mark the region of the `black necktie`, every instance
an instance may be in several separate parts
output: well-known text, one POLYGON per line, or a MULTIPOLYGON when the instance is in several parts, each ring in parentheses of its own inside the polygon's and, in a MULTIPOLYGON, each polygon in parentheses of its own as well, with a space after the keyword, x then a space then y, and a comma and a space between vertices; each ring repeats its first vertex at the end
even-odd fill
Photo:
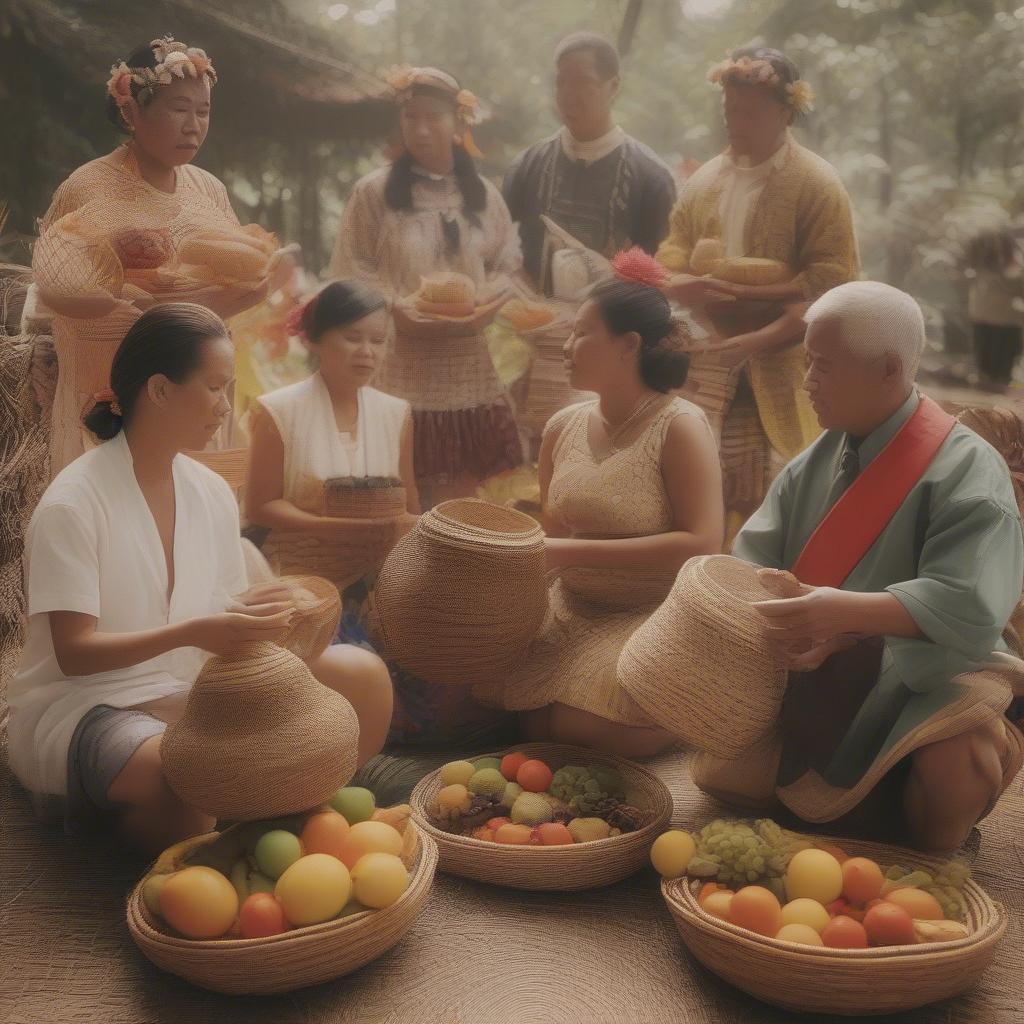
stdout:
POLYGON ((826 512, 834 506, 853 482, 858 474, 860 469, 859 456, 855 449, 846 447, 841 456, 839 470, 835 477, 828 493, 825 508, 826 512))

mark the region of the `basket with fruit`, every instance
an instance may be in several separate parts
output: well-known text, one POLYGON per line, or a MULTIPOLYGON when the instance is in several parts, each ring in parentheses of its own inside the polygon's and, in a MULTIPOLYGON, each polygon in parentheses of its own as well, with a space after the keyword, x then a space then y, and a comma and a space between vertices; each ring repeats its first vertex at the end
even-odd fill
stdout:
POLYGON ((764 1001, 791 1010, 856 1016, 904 1011, 959 994, 975 982, 988 965, 1007 926, 1006 912, 971 879, 968 864, 874 843, 798 835, 768 819, 754 821, 715 820, 693 835, 675 830, 660 835, 652 847, 652 861, 663 877, 662 893, 686 947, 703 965, 730 983, 764 1001))
POLYGON ((165 851, 128 896, 127 915, 129 933, 146 957, 159 967, 205 988, 224 993, 273 994, 323 982, 352 972, 389 950, 407 933, 427 902, 437 863, 437 846, 411 822, 409 805, 377 810, 372 793, 359 787, 343 787, 324 806, 303 814, 267 821, 242 823, 185 841, 165 851))
POLYGON ((574 891, 612 884, 636 872, 646 863, 651 844, 668 822, 672 809, 672 797, 662 781, 635 763, 580 748, 543 744, 527 744, 507 752, 483 755, 472 760, 451 762, 422 779, 410 797, 415 822, 438 846, 441 871, 505 887, 534 890, 574 891))

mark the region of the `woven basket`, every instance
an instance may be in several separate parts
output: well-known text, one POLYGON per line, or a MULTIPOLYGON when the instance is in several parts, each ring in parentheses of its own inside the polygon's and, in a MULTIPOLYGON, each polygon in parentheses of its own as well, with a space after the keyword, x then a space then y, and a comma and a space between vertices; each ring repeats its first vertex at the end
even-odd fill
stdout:
MULTIPOLYGON (((849 950, 802 945, 763 937, 709 915, 700 907, 685 878, 662 881, 662 893, 685 945, 699 962, 729 983, 762 1000, 788 1010, 856 1016, 901 1012, 958 995, 976 982, 992 960, 996 947, 1008 925, 1003 905, 993 902, 975 882, 968 882, 963 893, 970 937, 949 942, 849 950)), ((942 861, 913 851, 865 842, 836 839, 850 853, 928 870, 942 861)))
POLYGON ((246 484, 250 454, 248 446, 216 450, 186 451, 184 454, 215 472, 227 482, 237 497, 246 484))
POLYGON ((405 489, 399 479, 386 477, 337 477, 324 480, 324 514, 331 517, 377 519, 401 516, 407 509, 407 498, 405 489))
POLYGON ((405 936, 427 903, 437 864, 437 849, 431 838, 418 834, 409 887, 392 906, 286 932, 270 938, 201 940, 183 939, 165 932, 149 912, 142 897, 143 880, 132 890, 127 903, 127 928, 138 947, 153 964, 196 985, 222 993, 263 995, 285 992, 341 977, 354 971, 382 955, 405 936))
POLYGON ((344 697, 321 684, 294 654, 272 643, 247 644, 233 658, 215 657, 206 662, 190 692, 181 719, 167 728, 160 745, 163 772, 172 790, 187 804, 221 819, 250 821, 296 813, 323 803, 351 778, 356 767, 359 726, 355 711, 344 697))
MULTIPOLYGON (((412 815, 420 829, 438 845, 440 871, 508 888, 542 891, 575 891, 607 886, 632 875, 647 864, 652 843, 667 826, 673 810, 672 796, 662 781, 635 762, 576 747, 545 744, 516 745, 515 749, 542 760, 554 770, 568 764, 598 764, 619 770, 629 788, 641 791, 653 816, 651 821, 639 830, 602 840, 563 846, 508 846, 446 832, 434 825, 427 810, 441 788, 440 769, 429 774, 416 785, 411 796, 412 815)), ((504 751, 472 757, 501 757, 504 751)))
POLYGON ((776 724, 788 675, 779 656, 772 651, 766 622, 750 603, 775 598, 758 579, 756 567, 728 555, 714 555, 690 559, 683 567, 668 597, 626 643, 618 659, 618 682, 656 723, 698 749, 723 758, 737 758, 776 724))
POLYGON ((277 643, 308 663, 320 656, 331 642, 337 631, 341 615, 341 600, 337 589, 330 581, 316 575, 296 575, 283 577, 280 582, 293 588, 298 603, 289 632, 277 643))
POLYGON ((534 519, 517 511, 469 498, 444 502, 419 518, 416 528, 399 541, 381 570, 374 596, 380 638, 388 657, 419 677, 435 684, 469 685, 508 674, 531 643, 544 621, 548 604, 542 529, 534 519))

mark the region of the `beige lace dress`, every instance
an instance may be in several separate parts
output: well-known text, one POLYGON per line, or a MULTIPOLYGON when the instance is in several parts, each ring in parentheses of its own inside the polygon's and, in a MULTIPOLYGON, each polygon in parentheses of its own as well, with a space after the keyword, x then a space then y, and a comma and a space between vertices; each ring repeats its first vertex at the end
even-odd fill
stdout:
MULTIPOLYGON (((633 632, 666 597, 678 573, 676 568, 640 567, 629 569, 570 567, 559 570, 549 592, 550 610, 546 623, 525 658, 521 669, 506 680, 478 685, 473 692, 482 701, 521 711, 559 702, 625 724, 647 727, 654 724, 617 682, 616 667, 620 651, 633 632)), ((548 512, 567 526, 576 538, 619 538, 656 535, 674 530, 674 519, 661 471, 662 453, 669 426, 678 415, 694 416, 706 423, 705 414, 693 404, 677 396, 669 399, 628 446, 596 453, 590 439, 589 420, 596 400, 572 405, 553 416, 546 429, 562 429, 553 453, 554 465, 548 496, 548 512)))

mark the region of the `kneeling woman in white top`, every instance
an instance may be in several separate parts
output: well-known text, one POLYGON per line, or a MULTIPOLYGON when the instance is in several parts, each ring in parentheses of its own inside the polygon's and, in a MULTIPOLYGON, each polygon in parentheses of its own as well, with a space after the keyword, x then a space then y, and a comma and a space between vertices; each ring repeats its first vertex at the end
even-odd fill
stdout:
POLYGON ((332 579, 343 592, 343 639, 361 641, 359 618, 373 581, 359 574, 347 575, 343 564, 320 565, 316 559, 358 544, 361 530, 370 544, 376 528, 367 522, 324 515, 325 482, 333 478, 389 478, 405 487, 407 513, 418 514, 419 506, 413 466, 412 418, 409 403, 368 386, 383 357, 389 324, 383 297, 356 281, 335 281, 320 289, 299 312, 291 327, 319 364, 309 378, 262 396, 254 404, 251 429, 252 446, 246 504, 249 523, 273 530, 267 549, 273 562, 278 540, 291 536, 314 538, 319 542, 311 562, 301 568, 332 579))
MULTIPOLYGON (((230 653, 242 642, 279 638, 292 614, 277 583, 247 590, 235 499, 225 481, 180 452, 203 448, 230 412, 227 392, 234 373, 234 351, 221 319, 201 306, 178 303, 152 307, 130 328, 113 359, 110 391, 100 396, 85 422, 105 443, 78 458, 56 476, 33 514, 26 541, 28 639, 10 689, 9 749, 12 768, 43 814, 62 811, 69 829, 88 821, 112 824, 133 844, 153 851, 212 827, 211 819, 175 798, 162 774, 158 743, 166 724, 177 720, 207 653, 230 653)), ((310 666, 319 680, 349 698, 360 720, 360 763, 381 749, 391 716, 391 686, 385 667, 374 655, 351 647, 331 647, 310 666)))

